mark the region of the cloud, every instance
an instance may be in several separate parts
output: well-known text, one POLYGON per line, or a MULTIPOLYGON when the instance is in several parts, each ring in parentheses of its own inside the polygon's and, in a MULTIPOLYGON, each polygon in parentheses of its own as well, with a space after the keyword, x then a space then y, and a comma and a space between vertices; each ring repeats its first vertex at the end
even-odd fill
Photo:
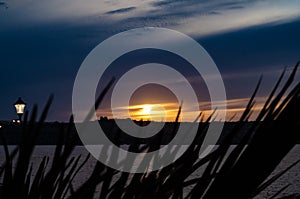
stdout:
MULTIPOLYGON (((226 120, 229 121, 238 121, 241 116, 245 110, 245 108, 249 102, 250 98, 237 98, 233 99, 229 99, 225 102, 221 102, 221 101, 217 102, 219 109, 216 110, 215 116, 217 115, 221 115, 226 114, 226 120)), ((255 120, 264 105, 265 102, 267 98, 266 96, 264 97, 256 97, 255 100, 255 104, 253 108, 252 107, 252 112, 251 116, 248 120, 255 120)), ((200 107, 202 107, 201 111, 203 112, 204 118, 206 118, 211 115, 213 111, 210 108, 210 102, 200 102, 200 107)))
POLYGON ((127 0, 121 1, 100 1, 92 0, 88 4, 84 4, 79 0, 68 0, 58 1, 58 0, 38 2, 33 3, 27 0, 21 3, 16 2, 12 2, 13 9, 4 17, 0 17, 0 22, 10 26, 17 26, 21 23, 25 25, 38 23, 44 25, 47 23, 72 23, 78 25, 92 24, 111 33, 130 29, 135 27, 152 26, 171 28, 191 35, 200 36, 235 30, 268 23, 278 23, 300 17, 300 6, 297 0, 284 1, 278 0, 264 0, 266 1, 256 0, 252 1, 246 0, 237 1, 229 0, 222 1, 214 0, 209 1, 205 0, 198 1, 194 0, 185 1, 179 0, 165 0, 161 1, 151 0, 143 1, 135 0, 131 1, 127 0))
MULTIPOLYGON (((250 99, 251 98, 236 98, 234 99, 230 99, 226 101, 220 101, 216 102, 217 106, 219 107, 214 116, 219 115, 226 114, 226 120, 236 121, 240 118, 244 111, 250 99)), ((114 118, 128 118, 128 109, 130 112, 139 111, 144 105, 134 105, 127 107, 122 107, 114 108, 116 114, 114 118)), ((266 96, 262 97, 255 97, 255 104, 252 110, 252 114, 249 120, 255 120, 257 116, 262 108, 267 98, 266 96)), ((166 108, 168 114, 167 121, 173 121, 177 114, 178 110, 178 104, 172 103, 166 103, 160 104, 166 108)), ((206 101, 204 102, 199 102, 200 110, 202 113, 204 120, 208 118, 213 112, 210 107, 210 101, 206 101)), ((199 112, 194 112, 195 108, 190 105, 182 110, 185 113, 186 119, 185 121, 191 122, 195 120, 195 115, 199 115, 199 112)), ((97 111, 97 116, 106 116, 112 119, 112 115, 110 109, 102 109, 97 111)), ((153 118, 155 121, 160 121, 160 116, 159 114, 153 118), (158 118, 159 120, 156 120, 158 118)), ((141 116, 139 113, 132 114, 136 120, 136 117, 141 116)))
POLYGON ((129 7, 125 8, 122 8, 106 12, 106 14, 115 14, 126 13, 136 9, 136 7, 129 7))
POLYGON ((300 16, 300 6, 295 6, 294 8, 289 5, 284 6, 279 4, 270 5, 268 1, 268 3, 256 2, 258 3, 248 4, 243 6, 235 7, 237 9, 232 9, 232 6, 228 7, 220 6, 221 7, 216 6, 215 8, 211 10, 220 13, 217 15, 204 15, 198 14, 197 16, 191 17, 184 19, 182 23, 178 26, 178 30, 182 31, 187 34, 198 36, 228 32, 251 27, 266 24, 277 23, 284 23, 287 21, 291 21, 300 16))
POLYGON ((256 1, 249 1, 245 0, 241 1, 237 1, 227 0, 222 2, 214 0, 210 1, 198 1, 192 0, 188 1, 172 0, 166 0, 164 1, 148 1, 148 4, 141 5, 135 7, 135 12, 130 12, 122 13, 122 17, 116 18, 102 18, 98 20, 99 24, 103 20, 111 20, 111 24, 108 28, 113 32, 117 32, 137 27, 151 26, 171 28, 196 37, 201 37, 213 34, 217 34, 239 30, 261 25, 276 25, 299 19, 300 15, 300 5, 294 0, 289 1, 284 3, 279 0, 269 1, 254 0, 256 1))
POLYGON ((8 7, 6 3, 4 2, 0 2, 0 7, 4 7, 4 8, 8 9, 8 7))

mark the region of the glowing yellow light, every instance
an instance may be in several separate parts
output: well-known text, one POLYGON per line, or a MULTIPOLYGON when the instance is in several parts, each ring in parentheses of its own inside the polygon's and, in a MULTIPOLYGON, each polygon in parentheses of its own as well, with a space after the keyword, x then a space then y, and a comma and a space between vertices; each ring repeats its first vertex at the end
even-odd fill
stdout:
POLYGON ((18 99, 14 104, 16 111, 18 115, 22 115, 24 112, 24 111, 26 104, 21 98, 20 96, 18 99))
POLYGON ((24 112, 25 105, 23 104, 16 104, 15 106, 17 114, 23 114, 24 112))
POLYGON ((151 109, 153 108, 149 105, 143 105, 143 108, 141 112, 142 115, 147 115, 151 114, 151 109))
POLYGON ((154 121, 158 122, 167 121, 175 121, 178 111, 178 104, 172 103, 167 104, 166 102, 165 104, 157 103, 149 104, 151 103, 147 104, 139 104, 133 105, 126 107, 124 107, 124 110, 129 110, 131 119, 139 121, 139 120, 148 121, 154 121))

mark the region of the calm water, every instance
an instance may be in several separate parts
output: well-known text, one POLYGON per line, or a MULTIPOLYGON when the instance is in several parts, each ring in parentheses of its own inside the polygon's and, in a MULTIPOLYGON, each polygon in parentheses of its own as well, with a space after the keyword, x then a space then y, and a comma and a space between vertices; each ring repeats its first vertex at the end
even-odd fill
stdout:
MULTIPOLYGON (((278 180, 270 186, 256 198, 258 199, 267 198, 275 193, 281 188, 287 184, 291 184, 289 188, 284 192, 283 192, 281 196, 285 195, 289 195, 293 193, 300 193, 300 163, 292 169, 278 180)), ((74 181, 74 186, 75 188, 79 186, 86 180, 91 173, 97 160, 91 157, 87 163, 82 169, 77 176, 74 181)), ((276 169, 274 173, 277 173, 287 167, 292 163, 299 159, 300 159, 300 145, 296 145, 290 152, 286 157, 276 169)), ((55 147, 53 146, 37 146, 32 157, 32 162, 36 165, 38 165, 44 155, 51 157, 53 155, 55 147)), ((82 155, 82 160, 88 154, 87 150, 83 146, 79 146, 74 149, 73 156, 82 155)), ((0 163, 3 163, 4 159, 4 154, 2 149, 0 149, 0 163)), ((201 175, 201 169, 192 175, 191 178, 193 178, 201 175)), ((187 193, 192 187, 188 187, 186 190, 187 193)), ((15 146, 10 146, 11 151, 15 146)))

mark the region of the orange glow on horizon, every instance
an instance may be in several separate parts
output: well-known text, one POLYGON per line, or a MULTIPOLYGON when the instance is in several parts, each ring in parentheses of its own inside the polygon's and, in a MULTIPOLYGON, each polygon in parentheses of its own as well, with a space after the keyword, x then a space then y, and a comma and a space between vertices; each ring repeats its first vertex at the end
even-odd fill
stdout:
POLYGON ((178 106, 174 104, 170 105, 171 104, 139 104, 141 105, 137 105, 129 106, 128 109, 130 113, 131 119, 135 120, 152 121, 173 121, 176 116, 176 114, 174 117, 174 110, 178 111, 178 106))
MULTIPOLYGON (((110 118, 119 119, 124 119, 129 118, 133 120, 154 121, 160 122, 164 121, 171 122, 175 121, 177 114, 178 114, 179 104, 175 102, 171 103, 164 103, 163 102, 159 103, 132 104, 128 106, 121 107, 117 107, 114 109, 118 113, 113 118, 109 110, 99 110, 98 115, 104 115, 110 118)), ((244 111, 249 99, 247 98, 241 98, 237 99, 231 99, 224 102, 218 102, 219 108, 216 112, 214 116, 222 114, 226 114, 226 121, 238 121, 244 111)), ((195 112, 192 105, 188 105, 183 103, 182 112, 184 112, 188 119, 182 122, 192 122, 196 119, 195 115, 198 115, 200 112, 195 112)), ((209 102, 200 102, 199 104, 193 106, 199 106, 202 114, 200 119, 203 121, 207 119, 213 112, 210 108, 209 102)), ((252 110, 252 114, 249 120, 255 120, 258 114, 262 108, 265 101, 265 97, 258 97, 255 105, 252 110)))

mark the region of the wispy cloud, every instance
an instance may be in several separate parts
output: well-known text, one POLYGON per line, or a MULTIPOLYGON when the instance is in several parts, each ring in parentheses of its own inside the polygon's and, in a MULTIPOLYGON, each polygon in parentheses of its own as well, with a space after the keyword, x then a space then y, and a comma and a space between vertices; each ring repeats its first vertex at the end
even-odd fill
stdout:
MULTIPOLYGON (((231 119, 234 121, 238 120, 244 111, 246 106, 251 98, 237 98, 233 99, 230 99, 226 101, 220 101, 214 102, 218 108, 216 111, 214 116, 219 115, 226 115, 226 119, 227 121, 231 119)), ((197 110, 195 113, 195 106, 199 106, 204 120, 208 118, 213 112, 211 109, 211 103, 209 100, 204 102, 199 102, 199 104, 191 105, 193 104, 184 105, 182 111, 185 115, 185 121, 191 122, 194 121, 199 113, 197 110)), ((136 104, 138 105, 133 105, 126 107, 115 107, 113 111, 117 114, 113 117, 122 119, 129 118, 128 111, 132 118, 138 120, 141 118, 145 118, 150 116, 142 114, 142 110, 145 106, 145 104, 136 104)), ((162 104, 149 104, 155 111, 155 107, 164 107, 165 114, 167 114, 166 121, 174 121, 178 112, 178 103, 164 103, 162 104)), ((265 102, 266 97, 255 97, 255 105, 252 110, 253 112, 249 120, 254 120, 262 108, 265 102)), ((101 109, 97 111, 97 116, 106 116, 112 118, 112 112, 108 109, 101 109)), ((153 118, 156 121, 157 118, 160 122, 161 117, 160 113, 163 111, 159 110, 159 112, 153 112, 152 120, 153 118)))
POLYGON ((106 12, 106 14, 121 14, 119 13, 123 14, 121 13, 126 13, 136 9, 136 7, 128 7, 126 8, 122 8, 106 12))
POLYGON ((8 7, 6 3, 1 1, 0 3, 0 7, 6 8, 7 10, 8 7))
MULTIPOLYGON (((105 28, 108 32, 112 32, 137 27, 150 26, 169 27, 184 32, 184 33, 199 36, 228 31, 258 25, 272 23, 278 23, 300 17, 300 3, 296 0, 283 1, 281 0, 267 0, 263 1, 259 0, 249 1, 250 0, 235 1, 231 0, 219 1, 215 0, 209 1, 203 1, 189 0, 191 1, 167 0, 157 1, 153 0, 141 1, 137 0, 131 1, 126 0, 122 1, 98 1, 94 0, 84 4, 79 0, 67 0, 61 1, 53 0, 55 1, 31 2, 32 1, 12 2, 12 10, 4 17, 10 17, 10 23, 36 23, 72 21, 78 25, 86 23, 105 28)), ((4 23, 7 19, 1 19, 0 23, 4 23)))
POLYGON ((229 0, 220 2, 220 1, 168 1, 154 1, 145 6, 148 8, 142 7, 138 7, 139 12, 133 14, 131 13, 116 22, 120 28, 128 23, 133 27, 146 26, 160 26, 172 28, 194 36, 201 36, 240 29, 259 25, 277 23, 282 23, 300 17, 300 5, 295 1, 281 1, 277 0, 273 1, 235 1, 229 0))

